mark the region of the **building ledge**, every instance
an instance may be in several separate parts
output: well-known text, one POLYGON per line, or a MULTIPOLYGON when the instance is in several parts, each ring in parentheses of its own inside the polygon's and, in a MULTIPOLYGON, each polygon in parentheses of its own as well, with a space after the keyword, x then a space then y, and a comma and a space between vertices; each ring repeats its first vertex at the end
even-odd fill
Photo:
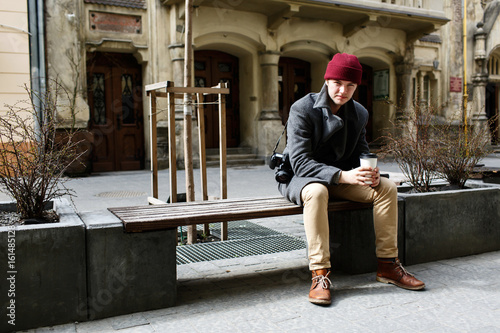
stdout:
MULTIPOLYGON (((426 8, 399 5, 400 0, 396 0, 396 4, 373 0, 355 1, 307 0, 288 1, 282 0, 249 0, 234 2, 196 0, 196 6, 206 6, 224 10, 231 10, 258 13, 268 16, 268 29, 275 30, 279 28, 281 24, 292 18, 297 18, 330 21, 342 24, 344 37, 348 37, 360 30, 370 26, 401 30, 405 32, 408 40, 416 40, 438 29, 449 21, 444 12, 435 2, 427 2, 426 8)), ((162 0, 163 4, 168 6, 182 3, 182 0, 162 0)))

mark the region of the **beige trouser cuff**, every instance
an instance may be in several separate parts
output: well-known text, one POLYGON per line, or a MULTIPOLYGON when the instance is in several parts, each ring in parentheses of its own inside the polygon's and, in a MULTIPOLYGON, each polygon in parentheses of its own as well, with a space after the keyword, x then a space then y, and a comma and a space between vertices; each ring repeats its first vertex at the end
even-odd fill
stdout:
POLYGON ((373 216, 376 244, 376 255, 380 258, 393 258, 398 256, 397 239, 398 228, 397 203, 397 187, 393 182, 385 178, 381 178, 380 184, 374 188, 366 186, 341 184, 332 186, 328 188, 324 185, 317 183, 311 183, 304 187, 301 193, 302 202, 304 206, 303 215, 305 231, 308 244, 309 270, 331 268, 330 259, 329 228, 328 221, 328 200, 347 200, 366 203, 374 203, 373 216))

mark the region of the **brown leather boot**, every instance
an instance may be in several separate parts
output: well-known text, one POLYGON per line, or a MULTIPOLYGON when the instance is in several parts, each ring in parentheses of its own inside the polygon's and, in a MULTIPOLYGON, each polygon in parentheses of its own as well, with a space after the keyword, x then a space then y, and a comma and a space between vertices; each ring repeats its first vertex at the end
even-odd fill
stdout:
POLYGON ((391 261, 378 259, 378 267, 376 280, 383 283, 388 283, 393 284, 399 287, 410 290, 420 290, 425 288, 425 284, 421 281, 417 279, 404 268, 397 257, 393 260, 395 261, 391 261))
POLYGON ((330 271, 326 269, 316 270, 312 271, 312 285, 310 289, 309 296, 309 301, 315 304, 326 305, 331 304, 331 297, 330 288, 331 282, 328 276, 330 275, 330 271))

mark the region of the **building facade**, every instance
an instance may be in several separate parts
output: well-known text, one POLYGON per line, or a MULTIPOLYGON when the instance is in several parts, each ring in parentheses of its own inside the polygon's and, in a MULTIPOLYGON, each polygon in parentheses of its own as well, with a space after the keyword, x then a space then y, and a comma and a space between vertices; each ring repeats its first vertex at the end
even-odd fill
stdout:
POLYGON ((30 79, 30 52, 28 18, 28 2, 4 2, 0 8, 0 108, 0 116, 8 110, 7 105, 14 105, 20 100, 27 100, 26 91, 24 87, 25 84, 29 90, 31 86, 30 79))
MULTIPOLYGON (((498 96, 500 40, 493 32, 498 30, 498 1, 471 1, 467 7, 467 78, 463 80, 462 1, 398 0, 336 1, 314 0, 288 1, 282 0, 195 0, 193 15, 193 81, 196 86, 210 87, 225 81, 232 92, 227 98, 227 147, 249 147, 260 157, 269 157, 287 119, 290 105, 308 92, 321 90, 325 66, 336 52, 345 52, 357 55, 364 68, 363 79, 355 97, 369 110, 370 118, 367 129, 368 142, 375 142, 391 129, 393 120, 416 100, 442 106, 442 117, 461 111, 463 96, 463 83, 468 82, 471 119, 480 122, 498 111, 498 96)), ((179 0, 45 0, 46 72, 49 78, 57 78, 73 95, 77 112, 72 114, 62 107, 60 117, 70 123, 93 133, 91 163, 94 171, 128 170, 145 168, 150 164, 149 100, 144 91, 144 85, 171 80, 177 86, 183 85, 185 19, 185 3, 179 0)), ((160 100, 158 116, 158 146, 160 165, 166 166, 167 152, 166 103, 160 100)), ((206 148, 218 147, 217 109, 214 105, 206 104, 206 148)), ((178 105, 177 125, 178 145, 182 145, 182 106, 178 105)), ((183 148, 178 147, 177 151, 182 161, 183 148)))
POLYGON ((467 24, 467 45, 471 45, 467 50, 467 68, 471 68, 467 72, 467 81, 473 88, 471 100, 472 106, 469 111, 474 122, 485 125, 486 121, 494 119, 491 129, 492 133, 492 143, 497 145, 499 136, 498 127, 499 123, 497 118, 499 114, 500 102, 500 34, 500 24, 499 20, 500 6, 500 1, 477 1, 468 6, 467 15, 471 22, 467 24))

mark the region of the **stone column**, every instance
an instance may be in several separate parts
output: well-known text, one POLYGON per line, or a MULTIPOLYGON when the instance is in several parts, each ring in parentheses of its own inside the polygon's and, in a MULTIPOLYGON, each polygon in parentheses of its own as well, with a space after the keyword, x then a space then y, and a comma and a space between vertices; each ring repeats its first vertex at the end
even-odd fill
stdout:
POLYGON ((487 130, 487 117, 485 108, 486 90, 486 86, 488 82, 488 74, 486 71, 486 38, 487 34, 483 29, 483 23, 480 21, 477 25, 477 29, 474 35, 475 45, 474 50, 475 72, 473 76, 473 99, 474 103, 471 105, 472 113, 472 121, 476 128, 480 130, 487 130))
POLYGON ((424 88, 425 82, 425 76, 426 72, 420 71, 419 70, 418 85, 418 103, 419 101, 421 107, 425 107, 427 104, 427 96, 424 96, 425 86, 424 88))
MULTIPOLYGON (((279 136, 283 130, 283 127, 279 113, 278 68, 278 64, 280 56, 279 52, 266 52, 259 55, 261 67, 261 95, 262 101, 261 106, 262 108, 259 115, 257 129, 258 155, 265 157, 269 157, 272 153, 274 147, 279 136)), ((286 139, 283 138, 279 150, 282 151, 286 139)))
POLYGON ((407 45, 406 54, 402 57, 395 63, 397 86, 397 90, 396 103, 400 103, 401 100, 402 105, 397 104, 396 113, 396 119, 401 118, 405 110, 409 110, 412 106, 413 102, 412 89, 413 91, 412 84, 413 56, 413 45, 407 45))
POLYGON ((261 92, 262 94, 262 109, 260 115, 259 120, 276 120, 280 119, 279 113, 278 88, 278 65, 280 54, 276 52, 267 52, 262 54, 261 54, 259 58, 261 66, 262 88, 261 92))
POLYGON ((183 87, 183 78, 184 72, 183 74, 184 58, 184 44, 172 44, 168 46, 170 54, 173 71, 173 79, 175 86, 179 87, 183 87))
MULTIPOLYGON (((158 160, 159 168, 162 169, 169 167, 168 124, 167 112, 168 104, 167 98, 158 98, 158 109, 165 110, 157 115, 157 134, 158 160)), ((172 78, 170 79, 176 87, 183 87, 184 63, 184 43, 174 43, 167 46, 170 54, 170 62, 172 70, 172 78)), ((176 106, 176 125, 175 127, 177 140, 181 143, 176 149, 177 167, 183 167, 183 160, 184 160, 182 135, 183 131, 183 115, 181 106, 176 106)), ((182 100, 176 101, 180 103, 182 100)))

